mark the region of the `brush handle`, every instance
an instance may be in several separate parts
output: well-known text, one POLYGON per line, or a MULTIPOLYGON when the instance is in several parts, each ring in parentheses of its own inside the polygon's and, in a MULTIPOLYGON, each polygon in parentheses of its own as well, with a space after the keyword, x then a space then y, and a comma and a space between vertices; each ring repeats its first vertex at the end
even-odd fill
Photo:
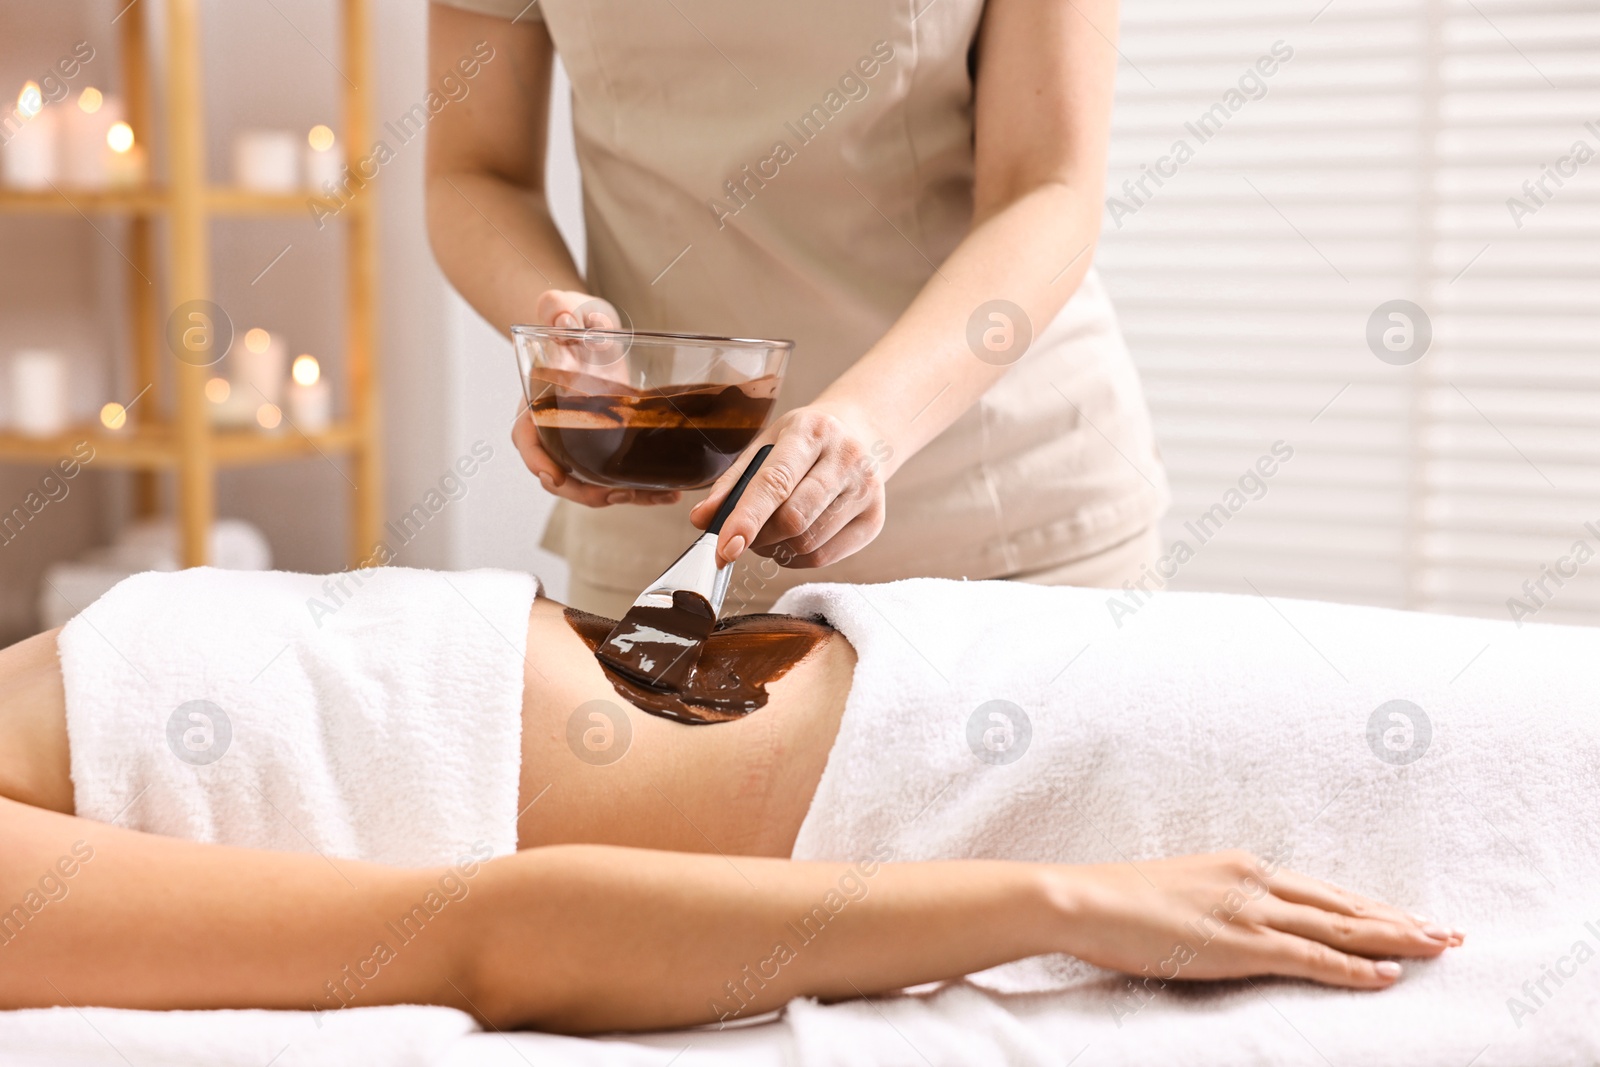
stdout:
POLYGON ((773 448, 773 444, 766 444, 758 450, 716 512, 705 532, 714 535, 719 534, 725 522, 735 507, 749 483, 773 448))

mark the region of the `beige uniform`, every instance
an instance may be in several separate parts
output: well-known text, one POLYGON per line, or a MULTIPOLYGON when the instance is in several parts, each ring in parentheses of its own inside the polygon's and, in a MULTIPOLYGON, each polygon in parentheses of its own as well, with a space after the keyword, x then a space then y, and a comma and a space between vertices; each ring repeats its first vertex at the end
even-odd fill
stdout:
MULTIPOLYGON (((884 334, 969 230, 974 166, 971 48, 983 9, 982 0, 834 0, 799 5, 766 0, 539 0, 450 0, 482 13, 543 19, 572 81, 575 137, 583 179, 589 289, 624 310, 635 328, 795 340, 779 410, 809 403, 884 334)), ((899 469, 887 486, 887 519, 881 535, 861 552, 824 569, 790 571, 747 553, 729 604, 759 610, 792 584, 815 580, 871 582, 918 576, 1120 582, 1153 555, 1153 527, 1168 499, 1141 389, 1102 284, 1093 270, 1053 322, 1037 324, 1027 352, 957 421, 899 469)), ((685 517, 695 492, 679 506, 589 508, 561 502, 544 541, 572 565, 571 602, 595 610, 619 610, 687 545, 694 533, 685 517)), ((941 383, 908 380, 906 388, 934 396, 941 383)), ((1062 248, 1063 269, 1078 250, 1062 248)))

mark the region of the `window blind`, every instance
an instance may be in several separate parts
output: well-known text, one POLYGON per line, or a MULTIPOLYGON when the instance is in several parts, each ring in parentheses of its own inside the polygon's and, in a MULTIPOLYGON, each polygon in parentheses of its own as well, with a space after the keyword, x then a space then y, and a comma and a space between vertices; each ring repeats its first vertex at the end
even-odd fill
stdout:
POLYGON ((1171 586, 1318 598, 1534 621, 1600 623, 1600 12, 1590 0, 1213 0, 1125 0, 1105 228, 1098 260, 1144 382, 1174 492, 1163 535, 1187 550, 1171 586))

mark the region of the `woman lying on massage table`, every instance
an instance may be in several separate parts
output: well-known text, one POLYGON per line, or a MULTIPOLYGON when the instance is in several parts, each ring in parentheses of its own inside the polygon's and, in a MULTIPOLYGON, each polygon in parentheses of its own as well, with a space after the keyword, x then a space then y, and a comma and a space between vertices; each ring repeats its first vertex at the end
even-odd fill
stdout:
MULTIPOLYGON (((541 596, 531 608, 526 646, 517 852, 454 872, 196 843, 77 818, 56 632, 36 636, 0 654, 0 1006, 96 1005, 154 1009, 299 1008, 328 1003, 326 982, 371 956, 391 919, 440 886, 471 886, 362 984, 350 1004, 420 1003, 456 1006, 491 1025, 577 1032, 674 1027, 717 1021, 711 1001, 754 960, 767 960, 787 925, 852 878, 852 865, 788 860, 840 726, 857 654, 840 634, 830 634, 771 686, 768 706, 739 720, 702 728, 634 714, 628 759, 602 768, 572 757, 566 735, 572 708, 617 695, 558 604, 541 596)), ((1060 952, 1134 975, 1166 958, 1189 924, 1220 915, 1225 926, 1182 971, 1183 978, 1213 979, 1272 974, 1361 989, 1390 987, 1402 970, 1390 957, 1431 958, 1460 943, 1462 935, 1238 851, 1129 864, 1069 865, 977 860, 877 864, 869 888, 752 992, 751 1016, 798 996, 846 999, 954 977, 1031 955, 1060 952)))

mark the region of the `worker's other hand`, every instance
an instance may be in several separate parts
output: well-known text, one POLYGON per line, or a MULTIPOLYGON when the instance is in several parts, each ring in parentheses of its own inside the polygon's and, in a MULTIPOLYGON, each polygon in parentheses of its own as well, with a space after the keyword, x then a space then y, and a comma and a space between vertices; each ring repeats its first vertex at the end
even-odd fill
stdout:
MULTIPOLYGON (((614 488, 590 485, 566 473, 541 445, 530 413, 523 403, 512 429, 512 441, 530 471, 537 476, 545 490, 557 496, 592 508, 626 503, 648 505, 676 503, 681 497, 681 492, 614 488)), ((618 329, 622 320, 612 304, 583 292, 551 289, 540 294, 535 305, 535 324, 571 328, 618 329)), ((596 370, 603 375, 603 367, 596 370)))
POLYGON ((748 547, 788 568, 822 567, 859 551, 879 534, 885 519, 884 467, 893 452, 865 418, 843 410, 814 405, 795 409, 779 417, 712 486, 710 494, 691 511, 690 520, 698 529, 706 528, 724 498, 759 448, 771 442, 774 448, 752 480, 722 528, 718 543, 718 562, 734 561, 748 547))

